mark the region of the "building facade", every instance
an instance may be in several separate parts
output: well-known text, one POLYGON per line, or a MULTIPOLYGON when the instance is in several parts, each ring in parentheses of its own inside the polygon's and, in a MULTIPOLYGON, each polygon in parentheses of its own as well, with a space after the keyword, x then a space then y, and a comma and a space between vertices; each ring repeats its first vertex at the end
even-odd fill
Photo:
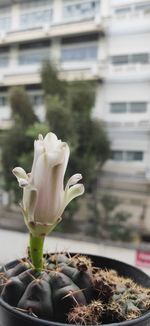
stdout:
POLYGON ((96 117, 101 116, 106 121, 111 141, 112 147, 111 159, 106 164, 104 168, 104 176, 101 182, 104 189, 108 189, 113 193, 123 198, 125 208, 132 213, 142 229, 144 233, 150 230, 150 1, 124 0, 111 0, 110 17, 107 27, 107 47, 108 53, 107 62, 107 66, 105 74, 105 80, 102 86, 99 87, 96 109, 96 117))
POLYGON ((112 151, 110 159, 105 163, 101 184, 104 192, 110 192, 124 199, 124 204, 135 216, 138 220, 144 222, 144 228, 150 230, 150 222, 149 218, 150 210, 150 87, 150 0, 30 0, 0 0, 0 129, 10 128, 11 120, 11 112, 7 98, 9 88, 14 85, 24 85, 31 97, 37 114, 43 122, 45 117, 43 96, 40 84, 40 68, 43 60, 50 59, 54 61, 59 69, 60 77, 68 80, 81 79, 87 80, 92 79, 97 80, 97 93, 93 115, 105 121, 110 138, 112 151))
POLYGON ((40 69, 42 61, 48 59, 53 60, 58 67, 60 72, 60 76, 69 80, 78 79, 96 79, 102 77, 101 69, 103 69, 102 63, 106 56, 105 50, 105 46, 101 40, 104 33, 104 27, 101 18, 105 12, 105 6, 101 6, 100 0, 83 0, 71 1, 56 0, 6 1, 0 0, 0 128, 4 128, 9 127, 11 114, 7 99, 7 93, 10 86, 17 85, 25 85, 32 98, 38 116, 44 120, 43 101, 40 84, 40 69))

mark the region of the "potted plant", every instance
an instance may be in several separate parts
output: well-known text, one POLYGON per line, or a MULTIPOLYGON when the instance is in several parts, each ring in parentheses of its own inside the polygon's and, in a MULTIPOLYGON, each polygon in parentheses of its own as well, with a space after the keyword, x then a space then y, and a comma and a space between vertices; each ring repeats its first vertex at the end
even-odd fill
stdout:
POLYGON ((1 269, 0 278, 0 290, 1 294, 0 303, 0 320, 1 326, 17 326, 56 325, 61 326, 65 324, 94 325, 119 325, 123 326, 136 325, 146 326, 150 325, 150 278, 140 270, 121 262, 103 257, 89 255, 85 256, 79 253, 75 254, 65 253, 47 253, 43 254, 43 248, 45 236, 61 221, 61 216, 65 208, 71 200, 78 196, 83 194, 84 190, 83 184, 77 182, 83 177, 79 174, 76 174, 70 178, 66 185, 65 190, 63 185, 65 173, 69 157, 69 146, 65 143, 58 139, 56 135, 52 133, 48 133, 44 139, 41 134, 34 144, 34 158, 31 173, 27 174, 21 167, 13 168, 13 172, 19 182, 19 186, 23 188, 23 198, 21 206, 25 222, 30 234, 30 239, 27 257, 8 263, 1 269))

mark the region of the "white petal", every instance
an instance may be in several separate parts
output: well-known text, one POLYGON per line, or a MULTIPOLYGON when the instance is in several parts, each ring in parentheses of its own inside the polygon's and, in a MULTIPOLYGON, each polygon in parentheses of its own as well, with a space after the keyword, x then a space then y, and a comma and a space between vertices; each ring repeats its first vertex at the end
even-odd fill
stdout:
POLYGON ((71 186, 76 185, 74 184, 78 183, 78 180, 79 182, 82 178, 82 175, 78 173, 78 174, 73 175, 68 181, 65 189, 66 190, 71 186))
POLYGON ((23 209, 26 213, 28 221, 34 221, 34 214, 35 208, 37 201, 37 189, 33 187, 30 185, 28 185, 28 186, 24 188, 23 195, 23 209))
POLYGON ((34 143, 34 160, 38 158, 37 157, 43 153, 44 153, 45 150, 43 141, 41 140, 35 140, 34 143))
POLYGON ((59 154, 59 160, 55 161, 56 157, 52 155, 48 155, 45 153, 39 157, 37 161, 35 170, 33 183, 38 190, 38 199, 35 212, 35 217, 36 221, 40 222, 41 221, 45 222, 52 223, 57 220, 60 216, 60 212, 62 205, 64 208, 64 176, 66 169, 68 161, 69 155, 69 148, 66 142, 63 146, 63 150, 59 154))
POLYGON ((59 210, 62 205, 64 192, 63 189, 63 175, 64 173, 63 168, 63 164, 57 164, 57 165, 53 167, 49 167, 44 156, 46 156, 46 154, 45 154, 39 158, 37 162, 34 180, 34 184, 35 186, 38 190, 38 199, 35 212, 35 218, 37 222, 51 223, 55 220, 55 216, 57 220, 57 214, 59 210))
POLYGON ((51 133, 48 133, 45 137, 43 141, 46 152, 50 152, 54 151, 57 147, 58 143, 59 145, 61 141, 59 141, 57 137, 54 133, 50 132, 51 133))
POLYGON ((63 142, 62 144, 63 152, 63 156, 64 154, 63 158, 63 162, 61 171, 62 177, 62 181, 63 181, 67 166, 69 158, 70 152, 70 151, 69 147, 67 143, 63 142))
POLYGON ((28 185, 29 178, 25 171, 21 167, 17 167, 12 170, 13 173, 16 177, 18 181, 20 187, 24 187, 28 185))
POLYGON ((20 178, 28 180, 28 177, 24 169, 20 167, 17 167, 13 169, 12 172, 16 177, 17 179, 21 179, 20 178))
MULTIPOLYGON (((39 190, 43 183, 47 175, 48 178, 48 163, 45 152, 44 154, 42 154, 38 157, 35 167, 34 171, 33 169, 32 179, 31 183, 39 190)), ((46 189, 45 190, 46 192, 46 189)))
POLYGON ((65 208, 69 203, 69 202, 73 200, 75 198, 83 194, 84 192, 84 185, 82 184, 77 184, 71 187, 66 191, 65 192, 65 208))
POLYGON ((28 181, 25 179, 20 178, 18 179, 19 185, 22 189, 23 188, 28 185, 28 181))
POLYGON ((49 166, 53 167, 54 166, 59 165, 57 164, 62 164, 64 162, 66 147, 67 146, 63 144, 63 147, 62 145, 57 147, 56 150, 45 154, 46 156, 46 158, 48 161, 49 166))
POLYGON ((36 164, 38 159, 44 152, 45 151, 44 146, 43 140, 39 139, 41 140, 35 140, 34 143, 34 157, 32 167, 30 178, 31 182, 33 181, 35 170, 36 168, 36 164))
POLYGON ((43 135, 41 134, 39 134, 38 137, 39 140, 42 141, 43 141, 43 135))

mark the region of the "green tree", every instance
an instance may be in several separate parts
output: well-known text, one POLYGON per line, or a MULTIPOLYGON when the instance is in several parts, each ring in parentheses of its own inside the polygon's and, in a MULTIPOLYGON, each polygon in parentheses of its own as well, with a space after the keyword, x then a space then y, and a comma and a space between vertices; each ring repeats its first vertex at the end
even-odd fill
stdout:
MULTIPOLYGON (((14 195, 16 202, 20 196, 16 182, 12 174, 12 169, 15 167, 20 165, 20 161, 22 156, 26 152, 28 156, 32 152, 33 144, 33 140, 31 136, 27 134, 28 128, 34 123, 38 121, 37 117, 34 113, 29 97, 24 88, 20 87, 15 87, 10 90, 10 104, 12 111, 12 121, 13 119, 12 127, 4 133, 3 137, 2 150, 2 159, 3 171, 5 182, 5 188, 7 191, 14 190, 14 195)), ((28 170, 28 166, 23 166, 24 168, 28 170)))
POLYGON ((132 216, 128 211, 117 209, 122 202, 115 196, 107 194, 101 196, 99 194, 99 199, 95 203, 95 198, 91 197, 88 205, 90 213, 89 224, 88 228, 87 233, 102 240, 113 240, 130 241, 134 240, 136 232, 135 227, 134 229, 130 226, 128 222, 129 222, 132 216))
POLYGON ((65 98, 66 94, 66 88, 67 82, 58 78, 58 71, 56 67, 56 65, 52 64, 48 61, 45 61, 42 66, 41 73, 42 84, 42 88, 44 92, 45 96, 52 95, 58 95, 58 94, 62 97, 60 98, 65 98))
POLYGON ((20 123, 22 126, 27 127, 32 124, 36 121, 38 121, 38 120, 33 110, 33 108, 31 100, 27 93, 23 87, 14 87, 12 88, 11 88, 9 96, 10 104, 12 111, 12 117, 16 124, 20 123))

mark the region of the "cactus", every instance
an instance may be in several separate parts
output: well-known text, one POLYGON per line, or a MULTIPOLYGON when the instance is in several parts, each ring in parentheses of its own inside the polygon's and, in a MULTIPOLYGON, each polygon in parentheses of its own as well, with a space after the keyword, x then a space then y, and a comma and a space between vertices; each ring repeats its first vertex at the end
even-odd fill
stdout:
POLYGON ((28 314, 44 319, 60 322, 83 325, 94 325, 125 321, 137 318, 150 309, 150 290, 142 288, 131 280, 118 276, 116 271, 112 270, 103 270, 93 266, 91 261, 88 257, 80 255, 75 255, 71 257, 69 254, 60 253, 56 254, 46 254, 43 259, 44 265, 43 269, 38 271, 33 266, 29 258, 21 261, 17 261, 16 265, 12 268, 7 269, 3 268, 0 274, 0 290, 2 299, 16 309, 28 314))

